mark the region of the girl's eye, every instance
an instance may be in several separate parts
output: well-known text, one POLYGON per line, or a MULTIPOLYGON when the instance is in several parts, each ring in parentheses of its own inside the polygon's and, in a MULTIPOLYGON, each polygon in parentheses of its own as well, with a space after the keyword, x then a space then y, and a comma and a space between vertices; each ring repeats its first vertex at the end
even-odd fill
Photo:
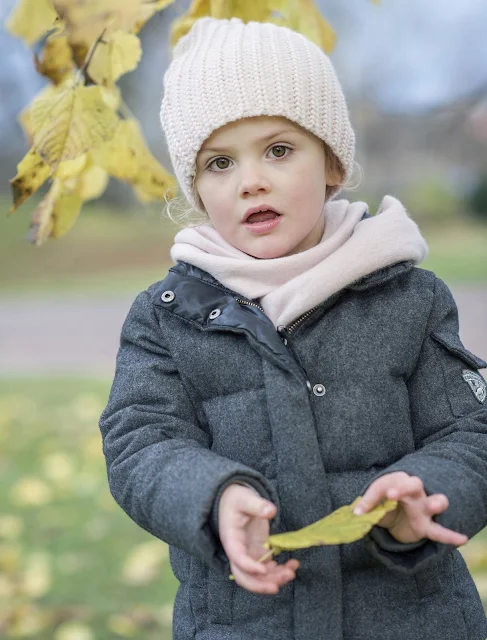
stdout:
POLYGON ((283 145, 274 145, 271 150, 274 153, 275 157, 280 158, 285 157, 287 151, 291 151, 292 150, 288 147, 283 145))
POLYGON ((229 164, 224 164, 230 162, 227 158, 221 157, 214 160, 208 165, 208 169, 215 171, 221 171, 227 169, 229 166, 229 164))

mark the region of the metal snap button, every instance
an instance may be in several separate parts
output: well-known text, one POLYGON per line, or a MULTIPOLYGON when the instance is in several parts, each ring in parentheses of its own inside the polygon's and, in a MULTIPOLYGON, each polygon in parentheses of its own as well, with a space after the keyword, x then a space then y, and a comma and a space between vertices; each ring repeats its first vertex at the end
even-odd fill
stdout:
POLYGON ((313 387, 313 392, 315 395, 320 397, 325 395, 326 391, 324 385, 320 384, 315 384, 313 387))
POLYGON ((169 290, 164 292, 163 293, 161 296, 161 300, 166 303, 171 302, 174 300, 175 296, 174 292, 169 290))
POLYGON ((215 309, 210 312, 209 317, 212 320, 217 318, 221 314, 221 310, 219 309, 215 309))

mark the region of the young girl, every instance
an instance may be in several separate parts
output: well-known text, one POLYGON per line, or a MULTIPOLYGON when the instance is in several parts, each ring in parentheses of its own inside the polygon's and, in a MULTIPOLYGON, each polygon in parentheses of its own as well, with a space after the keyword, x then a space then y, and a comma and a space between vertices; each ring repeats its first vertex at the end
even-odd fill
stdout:
POLYGON ((111 491, 119 504, 140 526, 170 545, 171 565, 180 583, 174 606, 174 640, 486 640, 487 623, 478 592, 457 548, 487 525, 487 419, 486 384, 479 372, 487 363, 466 349, 459 338, 457 307, 447 286, 431 272, 418 268, 428 249, 417 227, 398 200, 386 195, 376 216, 369 215, 366 204, 335 199, 354 167, 354 137, 342 91, 327 55, 301 35, 277 25, 202 18, 178 44, 165 78, 161 118, 174 170, 185 197, 204 222, 179 231, 170 254, 175 263, 166 278, 138 295, 124 324, 113 387, 100 423, 111 491), (365 538, 352 544, 311 547, 259 563, 268 534, 300 529, 359 497, 362 514, 388 497, 399 503, 365 538))

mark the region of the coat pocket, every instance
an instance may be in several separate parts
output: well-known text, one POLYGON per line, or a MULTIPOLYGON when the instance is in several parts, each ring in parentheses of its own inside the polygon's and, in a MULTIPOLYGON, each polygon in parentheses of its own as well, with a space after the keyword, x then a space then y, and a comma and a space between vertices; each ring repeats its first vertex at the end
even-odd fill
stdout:
POLYGON ((479 409, 482 405, 486 406, 487 386, 485 380, 478 370, 487 367, 487 362, 476 356, 465 347, 457 333, 450 331, 438 331, 430 335, 442 349, 438 352, 444 376, 446 391, 453 416, 460 417, 466 415, 479 409))

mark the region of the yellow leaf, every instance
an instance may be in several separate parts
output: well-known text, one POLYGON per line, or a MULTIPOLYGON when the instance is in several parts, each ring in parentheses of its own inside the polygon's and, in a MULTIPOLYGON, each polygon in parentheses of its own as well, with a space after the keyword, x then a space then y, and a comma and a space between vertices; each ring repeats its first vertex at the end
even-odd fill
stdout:
POLYGON ((32 552, 25 558, 25 568, 23 572, 21 588, 22 593, 33 599, 41 597, 47 593, 50 589, 52 584, 51 565, 51 559, 48 553, 44 552, 32 552))
POLYGON ((130 119, 121 121, 119 126, 112 139, 93 151, 92 154, 95 163, 102 167, 112 176, 124 181, 130 182, 134 180, 138 172, 140 155, 145 151, 145 146, 142 139, 142 135, 137 121, 130 119))
POLYGON ((11 540, 15 540, 19 538, 24 528, 24 524, 22 520, 17 516, 9 514, 0 515, 0 538, 11 540))
POLYGON ((12 188, 13 204, 8 213, 13 213, 19 206, 41 187, 51 174, 52 169, 37 152, 33 147, 24 157, 17 166, 17 174, 10 182, 12 188))
POLYGON ((162 563, 168 559, 168 546, 160 541, 150 541, 137 545, 131 552, 124 565, 122 573, 124 582, 135 585, 146 584, 154 580, 160 573, 162 563))
POLYGON ((89 627, 79 622, 67 622, 60 625, 53 636, 54 640, 95 640, 95 636, 89 627))
POLYGON ((12 488, 11 492, 14 503, 24 506, 40 506, 49 503, 52 498, 52 491, 46 483, 34 476, 27 476, 22 479, 12 488))
POLYGON ((155 13, 161 11, 167 7, 175 2, 175 0, 153 0, 150 2, 142 5, 138 16, 136 24, 134 25, 133 32, 138 33, 141 29, 150 19, 155 13))
POLYGON ((136 636, 139 631, 139 627, 132 618, 127 615, 121 614, 116 614, 108 617, 107 622, 107 626, 110 631, 119 636, 130 638, 136 636))
POLYGON ((72 51, 66 36, 55 35, 48 38, 42 53, 42 57, 40 60, 35 55, 35 62, 36 70, 43 75, 48 78, 56 85, 60 84, 72 74, 75 68, 73 58, 72 51))
POLYGON ((20 3, 14 7, 5 25, 6 29, 13 35, 23 39, 29 47, 31 46, 50 29, 54 26, 57 19, 57 14, 53 7, 51 0, 20 0, 20 3))
MULTIPOLYGON (((331 26, 320 13, 319 8, 315 5, 314 0, 267 0, 272 11, 279 13, 284 19, 284 24, 292 29, 301 33, 323 49, 326 53, 330 53, 334 48, 336 41, 336 34, 331 26)), ((281 24, 283 23, 279 18, 271 21, 281 24)))
POLYGON ((78 194, 82 201, 88 201, 100 197, 106 189, 109 179, 108 173, 100 166, 93 164, 89 164, 79 177, 73 190, 78 194))
POLYGON ((122 120, 113 139, 92 152, 95 163, 105 169, 110 175, 133 185, 136 193, 143 202, 147 202, 155 200, 164 200, 166 191, 175 185, 175 179, 157 160, 151 153, 144 140, 138 122, 134 119, 122 120))
POLYGON ((193 0, 186 14, 184 14, 178 19, 172 22, 170 34, 170 42, 171 48, 175 46, 179 39, 188 33, 196 20, 202 17, 210 15, 210 0, 193 0))
POLYGON ((34 132, 32 126, 30 111, 33 103, 38 99, 56 95, 59 90, 56 86, 49 84, 40 91, 26 108, 19 114, 18 119, 23 129, 28 141, 31 146, 33 141, 34 132))
POLYGON ((86 165, 88 156, 86 153, 73 160, 67 160, 60 163, 54 175, 56 179, 57 178, 63 181, 69 180, 71 178, 76 177, 82 172, 86 165))
POLYGON ((90 149, 98 146, 113 137, 119 123, 118 115, 105 103, 100 87, 94 86, 71 86, 70 82, 58 89, 53 95, 41 96, 36 99, 30 109, 32 128, 34 132, 34 144, 38 152, 52 168, 57 168, 59 162, 76 158, 90 149))
POLYGON ((136 68, 142 54, 142 50, 139 38, 133 34, 118 31, 108 38, 100 42, 96 48, 92 59, 88 67, 87 71, 90 76, 97 84, 112 88, 120 76, 136 68))
POLYGON ((383 518, 386 513, 395 509, 397 505, 397 501, 387 500, 367 513, 360 516, 353 515, 353 509, 361 497, 355 499, 353 503, 342 507, 325 517, 300 530, 278 534, 270 536, 264 546, 276 554, 283 550, 291 550, 323 545, 333 545, 353 542, 362 538, 383 518))
POLYGON ((117 31, 131 32, 136 26, 139 21, 147 17, 147 4, 152 4, 144 0, 94 0, 53 0, 53 4, 60 17, 65 21, 67 34, 71 43, 91 43, 105 30, 105 38, 117 31))
POLYGON ((52 238, 59 238, 66 234, 71 228, 77 220, 83 202, 78 193, 63 193, 55 203, 52 213, 52 228, 50 236, 52 238))
POLYGON ((49 613, 33 603, 22 602, 13 607, 9 613, 6 634, 7 638, 18 637, 23 638, 27 637, 33 638, 40 637, 41 633, 49 626, 52 621, 49 613))
POLYGON ((82 205, 82 200, 77 193, 71 193, 67 192, 64 185, 61 180, 55 179, 49 191, 34 211, 31 223, 28 237, 29 241, 39 246, 44 243, 47 239, 60 237, 66 233, 72 227, 76 220, 82 205))

